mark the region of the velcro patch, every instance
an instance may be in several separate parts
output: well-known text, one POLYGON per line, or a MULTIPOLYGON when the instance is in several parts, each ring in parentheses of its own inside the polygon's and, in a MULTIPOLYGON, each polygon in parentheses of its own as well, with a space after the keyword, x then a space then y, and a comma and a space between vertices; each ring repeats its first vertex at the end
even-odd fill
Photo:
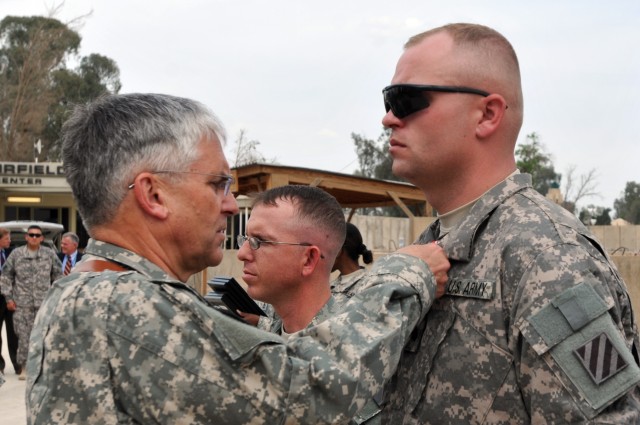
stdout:
POLYGON ((495 294, 496 286, 494 281, 486 280, 462 279, 456 278, 450 278, 447 284, 445 291, 445 295, 474 298, 488 300, 493 299, 495 294))
POLYGON ((599 385, 606 380, 625 368, 628 364, 620 355, 607 335, 603 332, 574 351, 581 363, 585 368, 594 382, 599 385))

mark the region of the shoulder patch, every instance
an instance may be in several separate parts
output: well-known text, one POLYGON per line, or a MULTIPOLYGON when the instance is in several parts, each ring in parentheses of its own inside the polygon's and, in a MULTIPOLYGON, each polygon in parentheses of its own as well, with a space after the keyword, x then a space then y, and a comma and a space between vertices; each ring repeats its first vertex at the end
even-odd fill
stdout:
POLYGON ((454 278, 450 278, 445 289, 445 295, 473 298, 486 300, 490 300, 494 298, 496 289, 496 285, 495 281, 487 280, 466 279, 454 278))
POLYGON ((616 349, 614 345, 606 333, 603 332, 574 351, 582 364, 595 384, 599 385, 606 380, 625 368, 628 364, 616 349))

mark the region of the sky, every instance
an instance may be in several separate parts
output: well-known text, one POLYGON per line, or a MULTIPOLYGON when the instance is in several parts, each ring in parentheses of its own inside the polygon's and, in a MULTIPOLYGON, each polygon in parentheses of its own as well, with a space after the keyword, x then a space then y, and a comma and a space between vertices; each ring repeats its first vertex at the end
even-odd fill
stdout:
MULTIPOLYGON (((81 55, 97 53, 113 58, 120 68, 121 93, 140 92, 165 93, 199 100, 215 112, 227 128, 228 140, 225 151, 232 165, 235 157, 234 142, 243 129, 248 140, 257 140, 259 153, 281 165, 304 167, 350 174, 359 167, 351 133, 377 140, 382 130, 381 120, 384 113, 381 90, 390 83, 404 42, 412 35, 451 22, 473 22, 493 27, 511 40, 520 60, 526 112, 518 143, 526 143, 526 135, 536 131, 547 153, 551 155, 556 171, 564 174, 573 166, 576 178, 595 169, 598 195, 581 202, 611 208, 615 199, 620 197, 628 181, 640 182, 640 2, 636 0, 543 0, 528 2, 509 0, 479 1, 385 0, 325 0, 318 2, 299 0, 66 0, 55 17, 65 23, 85 14, 82 25, 76 28, 82 37, 81 55)), ((61 1, 41 0, 0 0, 0 17, 44 15, 61 1)))

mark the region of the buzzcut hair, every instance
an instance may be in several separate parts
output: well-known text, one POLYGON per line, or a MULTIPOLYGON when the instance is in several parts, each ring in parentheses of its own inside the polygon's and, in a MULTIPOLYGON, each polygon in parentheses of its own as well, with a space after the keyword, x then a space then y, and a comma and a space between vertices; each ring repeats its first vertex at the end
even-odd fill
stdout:
MULTIPOLYGON (((446 33, 451 37, 457 50, 466 52, 466 57, 471 58, 466 67, 462 67, 458 71, 461 75, 465 75, 465 80, 480 79, 494 87, 498 87, 500 94, 504 96, 508 104, 510 121, 508 130, 514 145, 523 121, 524 105, 519 62, 514 48, 507 38, 497 31, 489 27, 477 24, 465 23, 453 23, 425 31, 410 37, 403 47, 407 49, 413 47, 429 37, 441 33, 446 33)), ((489 91, 494 90, 491 88, 479 87, 489 91)))
POLYGON ((317 187, 301 185, 286 185, 273 188, 255 195, 253 201, 253 207, 261 205, 276 207, 279 200, 286 200, 292 203, 294 207, 299 220, 322 230, 328 234, 332 235, 333 247, 336 256, 345 239, 346 233, 346 220, 341 206, 335 198, 325 191, 317 187))

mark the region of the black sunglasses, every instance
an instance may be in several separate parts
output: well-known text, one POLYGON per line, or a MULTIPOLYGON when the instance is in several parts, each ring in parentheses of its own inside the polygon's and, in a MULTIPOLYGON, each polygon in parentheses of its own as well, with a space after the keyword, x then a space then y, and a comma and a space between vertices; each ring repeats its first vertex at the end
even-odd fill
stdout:
POLYGON ((27 235, 32 238, 38 238, 43 236, 42 234, 28 233, 27 235))
POLYGON ((429 100, 422 93, 428 91, 434 92, 475 94, 485 97, 491 95, 488 92, 473 88, 461 86, 420 85, 408 84, 398 84, 388 86, 383 89, 384 104, 387 113, 390 109, 396 117, 402 119, 416 112, 426 108, 430 105, 429 100))

